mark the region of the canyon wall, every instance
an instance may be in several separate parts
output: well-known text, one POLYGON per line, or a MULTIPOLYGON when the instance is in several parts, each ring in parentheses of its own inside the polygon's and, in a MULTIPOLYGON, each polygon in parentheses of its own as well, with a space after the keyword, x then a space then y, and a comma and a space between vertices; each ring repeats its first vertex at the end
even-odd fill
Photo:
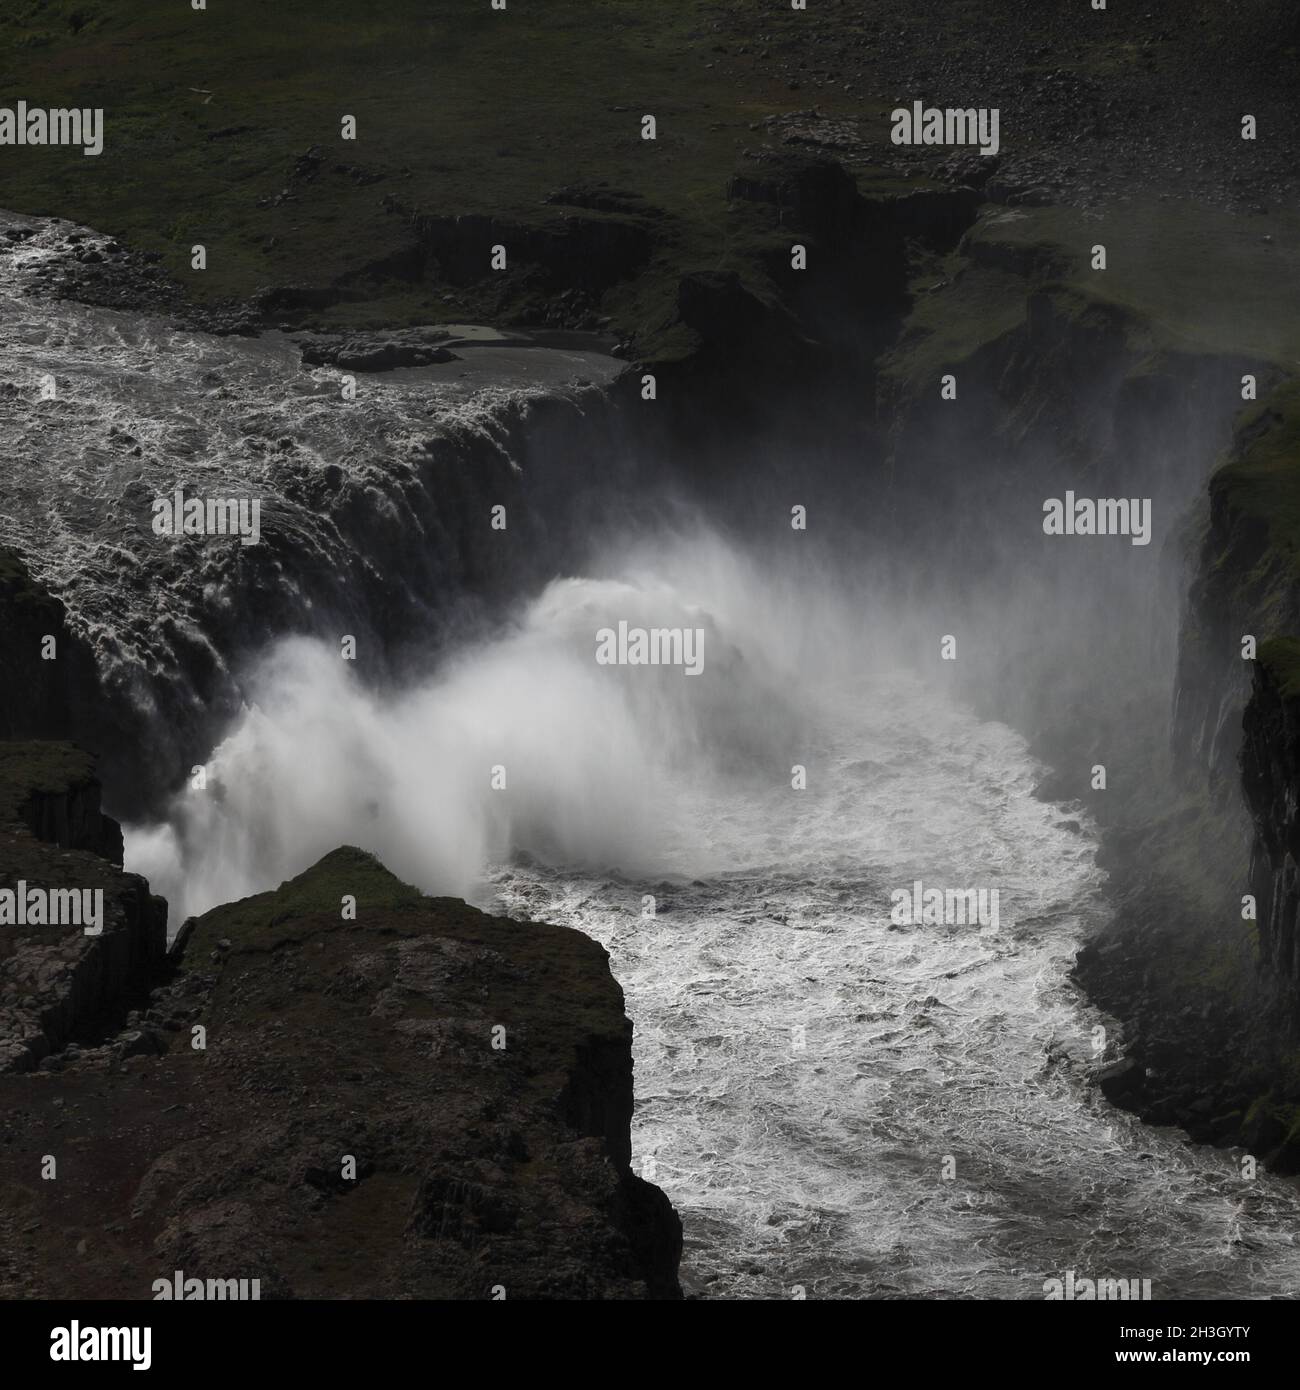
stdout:
MULTIPOLYGON (((828 530, 854 528, 909 573, 899 591, 944 597, 968 634, 957 693, 1023 730, 1051 769, 1041 794, 1078 800, 1102 826, 1116 920, 1080 957, 1079 981, 1121 1024, 1103 1084, 1114 1099, 1211 1142, 1246 1142, 1289 1167, 1289 1109, 1300 1097, 1290 1060, 1294 918, 1288 707, 1273 663, 1242 661, 1241 636, 1280 637, 1295 626, 1286 529, 1291 402, 1277 365, 1248 346, 1217 350, 1163 334, 1145 308, 1100 293, 1078 277, 1078 249, 1055 240, 1049 213, 988 203, 973 189, 864 197, 831 161, 782 156, 736 175, 728 194, 762 222, 752 276, 700 270, 681 276, 659 354, 608 386, 505 406, 491 427, 436 436, 410 456, 361 477, 285 464, 286 491, 305 516, 318 517, 339 565, 304 565, 320 538, 296 531, 254 560, 241 555, 223 578, 224 615, 199 644, 177 639, 157 688, 176 692, 154 707, 111 696, 111 722, 131 727, 118 755, 122 791, 146 805, 166 780, 129 782, 128 759, 171 710, 163 766, 172 778, 238 699, 241 637, 231 615, 256 608, 259 641, 276 632, 344 623, 371 635, 384 657, 372 679, 492 614, 559 566, 579 570, 587 535, 680 494, 738 525, 790 477, 829 514, 828 530), (1052 546, 1042 533, 1042 499, 1065 492, 1152 498, 1161 529, 1152 550, 1052 546), (519 542, 503 554, 482 521, 493 503, 507 502, 519 542), (803 279, 784 260, 795 237, 813 251, 817 272, 803 279), (1242 412, 1243 375, 1257 378, 1264 402, 1242 412), (959 382, 959 410, 938 396, 943 373, 959 382), (1069 619, 1044 625, 1046 591, 1069 619), (644 400, 641 369, 654 369, 659 396, 644 400), (1245 892, 1257 898, 1259 926, 1241 915, 1245 892), (1103 795, 1089 785, 1098 763, 1111 775, 1103 795)), ((465 227, 413 221, 410 274, 455 255, 465 227)), ((608 1067, 600 1048, 565 1102, 583 1130, 597 1128, 608 1067)), ((645 248, 637 235, 600 231, 603 277, 636 275, 645 248)), ((22 693, 8 695, 12 726, 32 724, 38 704, 22 693)), ((571 254, 564 236, 532 247, 540 259, 571 254)), ((649 225, 646 209, 608 206, 607 215, 649 225)), ((590 201, 589 191, 567 190, 567 206, 590 201)), ((21 656, 34 669, 30 620, 21 656)))
POLYGON ((1022 217, 988 209, 948 264, 934 311, 919 300, 881 377, 880 413, 890 426, 896 526, 907 527, 912 561, 946 597, 961 574, 967 594, 945 600, 947 630, 968 634, 949 678, 960 696, 1023 730, 1051 769, 1039 794, 1076 801, 1100 825, 1114 919, 1080 954, 1076 978, 1117 1023, 1098 1066, 1105 1094, 1156 1124, 1180 1124, 1198 1141, 1242 1145, 1284 1172, 1299 1169, 1296 964, 1295 808, 1299 794, 1289 642, 1273 640, 1297 629, 1292 510, 1299 456, 1293 388, 1267 354, 1199 346, 1162 332, 1145 313, 1070 275, 1078 253, 1025 230, 1022 217), (1157 534, 1148 550, 1118 538, 1043 538, 1041 503, 1070 489, 1084 497, 1151 498, 1157 534), (957 402, 939 400, 939 373, 954 373, 957 402), (1261 400, 1242 399, 1249 379, 1261 400))

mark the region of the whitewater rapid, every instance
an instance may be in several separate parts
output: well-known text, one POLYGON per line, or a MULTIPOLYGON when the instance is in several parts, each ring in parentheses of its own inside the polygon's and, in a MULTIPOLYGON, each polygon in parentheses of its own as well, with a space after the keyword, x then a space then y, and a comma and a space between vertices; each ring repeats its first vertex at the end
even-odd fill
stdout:
MULTIPOLYGON (((516 346, 484 329, 470 329, 456 360, 436 367, 356 374, 303 364, 301 341, 276 331, 253 336, 216 336, 152 315, 88 306, 56 295, 75 250, 107 257, 116 243, 90 227, 0 211, 0 453, 9 462, 0 496, 0 544, 21 550, 34 576, 66 604, 72 628, 91 650, 106 692, 141 709, 156 729, 179 715, 189 722, 215 688, 233 686, 232 648, 247 649, 285 630, 369 633, 410 613, 413 624, 455 596, 476 559, 474 538, 489 537, 489 506, 515 497, 521 465, 510 453, 511 434, 540 402, 567 401, 577 413, 624 364, 595 351, 516 346), (180 488, 187 496, 259 501, 262 543, 246 547, 203 536, 158 536, 153 503, 180 488)), ((503 570, 509 557, 500 545, 489 553, 503 570)), ((369 643, 372 653, 389 638, 379 633, 369 643)))
POLYGON ((968 712, 945 684, 874 639, 855 599, 780 580, 710 536, 622 553, 606 577, 555 581, 498 638, 459 653, 435 679, 386 698, 365 691, 331 652, 304 642, 283 647, 262 672, 254 706, 208 764, 220 795, 180 797, 168 822, 128 833, 128 862, 186 912, 272 886, 344 841, 374 850, 395 873, 431 892, 457 892, 491 911, 574 926, 605 944, 635 1025, 634 1164, 667 1192, 685 1221, 685 1286, 707 1297, 1042 1298, 1051 1278, 1150 1279, 1154 1298, 1293 1297, 1300 1285, 1300 1202, 1287 1182, 1243 1175, 1240 1154, 1193 1146, 1177 1131, 1152 1130, 1107 1104, 1089 1080, 1123 1053, 1115 1025, 1091 1008, 1068 979, 1076 952, 1106 911, 1094 829, 1083 812, 1035 798, 1039 767, 1016 732, 968 712), (698 679, 680 670, 597 666, 592 638, 605 619, 698 623, 708 656, 698 679), (891 921, 891 895, 918 880, 930 887, 998 892, 997 924, 911 925, 891 921))
POLYGON ((500 910, 579 927, 605 944, 636 1024, 635 1161, 667 1191, 685 1220, 687 1285, 710 1297, 1041 1298, 1048 1278, 1150 1278, 1154 1298, 1294 1297, 1300 1278, 1296 1193, 1267 1176, 1243 1181, 1240 1156, 1190 1145, 1177 1131, 1150 1129, 1110 1106, 1086 1081, 1114 1052, 1115 1026, 1090 1008, 1067 979, 1075 952, 1102 912, 1092 830, 1075 815, 1031 796, 1038 770, 1015 733, 962 712, 909 678, 844 688, 815 740, 821 775, 807 792, 690 797, 683 807, 673 871, 654 883, 530 866, 498 867, 491 877, 500 910), (916 879, 932 884, 984 885, 1000 890, 1000 927, 890 927, 890 891, 916 879), (641 917, 641 893, 656 895, 655 919, 641 917))
MULTIPOLYGON (((1090 1078, 1122 1053, 1122 1039, 1068 982, 1074 955, 1107 910, 1088 817, 1031 795, 1042 770, 1015 732, 972 715, 961 700, 964 665, 939 668, 939 627, 867 586, 838 590, 817 573, 815 537, 767 541, 757 562, 712 535, 609 537, 607 562, 558 576, 489 637, 479 631, 393 682, 340 660, 338 610, 366 631, 359 590, 387 610, 406 584, 413 615, 462 580, 464 535, 446 526, 446 499, 471 497, 478 518, 520 472, 500 422, 553 392, 531 351, 504 386, 486 369, 380 374, 345 406, 336 371, 305 369, 297 345, 279 335, 222 340, 140 316, 73 305, 34 292, 70 256, 69 225, 0 215, 0 316, 9 369, 0 389, 0 444, 13 462, 0 513, 0 542, 19 546, 93 648, 101 676, 147 706, 171 682, 177 711, 200 705, 193 671, 228 663, 244 707, 206 760, 206 790, 183 789, 156 822, 126 827, 127 863, 170 900, 173 930, 188 915, 276 885, 344 842, 371 849, 404 880, 515 916, 570 924, 605 943, 635 1026, 634 1163, 672 1198, 687 1231, 683 1283, 704 1297, 1041 1298, 1050 1278, 1150 1279, 1156 1299, 1295 1297, 1300 1287, 1300 1203, 1290 1182, 1243 1175, 1240 1153, 1193 1146, 1178 1131, 1150 1129, 1104 1102, 1090 1078), (151 499, 178 486, 266 499, 271 543, 249 549, 157 539, 149 525, 151 499), (706 653, 703 673, 596 665, 594 633, 618 621, 699 629, 706 653), (998 893, 998 927, 892 923, 891 895, 914 883, 998 893)), ((617 369, 577 354, 549 368, 565 380, 617 369)), ((563 503, 573 479, 559 458, 549 485, 563 503)), ((608 485, 609 459, 587 461, 608 485)))

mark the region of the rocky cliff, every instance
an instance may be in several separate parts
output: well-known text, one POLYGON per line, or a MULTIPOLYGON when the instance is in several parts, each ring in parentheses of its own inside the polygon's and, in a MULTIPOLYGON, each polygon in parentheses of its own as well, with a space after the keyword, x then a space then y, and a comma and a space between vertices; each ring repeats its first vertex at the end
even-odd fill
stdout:
MULTIPOLYGON (((1296 935, 1300 910, 1300 682, 1300 642, 1292 638, 1276 638, 1264 644, 1255 666, 1252 692, 1244 713, 1241 758, 1243 788, 1255 831, 1250 873, 1250 890, 1255 898, 1261 959, 1277 992, 1293 998, 1300 992, 1300 936, 1296 935)), ((1300 1012, 1287 1010, 1292 1027, 1300 1033, 1300 1012)))
POLYGON ((15 551, 0 546, 0 610, 5 618, 0 628, 0 739, 60 738, 93 697, 98 685, 93 657, 69 630, 63 604, 33 580, 25 563, 15 551))
POLYGON ((1206 766, 1214 783, 1236 790, 1242 741, 1241 713, 1252 691, 1255 652, 1242 645, 1249 637, 1257 647, 1270 638, 1300 631, 1300 595, 1292 558, 1295 546, 1294 489, 1300 478, 1300 386, 1285 381, 1242 412, 1221 465, 1211 477, 1197 560, 1181 632, 1175 735, 1186 758, 1206 766))
POLYGON ((166 906, 139 876, 122 872, 122 834, 116 822, 101 814, 93 758, 70 744, 44 743, 0 743, 0 889, 83 890, 103 893, 103 920, 98 934, 88 935, 81 926, 0 924, 0 1072, 27 1072, 45 1063, 74 1040, 109 1029, 155 983, 166 954, 166 906))
MULTIPOLYGON (((1063 210, 986 207, 926 295, 918 297, 881 375, 877 409, 890 426, 892 525, 911 536, 911 562, 933 576, 952 630, 966 632, 959 694, 1025 731, 1051 769, 1040 794, 1079 801, 1100 826, 1114 919, 1080 954, 1076 978, 1114 1021, 1097 1075, 1107 1096, 1158 1124, 1179 1124, 1201 1142, 1242 1145, 1286 1172, 1300 1167, 1300 1149, 1291 1136, 1298 1091, 1291 982, 1295 971, 1292 812, 1300 787, 1288 749, 1292 716, 1282 695, 1286 648, 1264 640, 1296 628, 1297 409, 1262 308, 1254 336, 1212 335, 1178 312, 1173 286, 1193 283, 1202 254, 1227 228, 1170 231, 1163 263, 1128 269, 1128 283, 1089 271, 1083 227, 1063 210), (1040 505, 1072 488, 1081 496, 1148 497, 1155 521, 1152 544, 1043 540, 1040 505), (936 383, 948 371, 959 386, 956 401, 940 403, 936 383), (1242 908, 1251 892, 1258 901, 1258 924, 1242 908), (1091 784, 1096 764, 1108 772, 1104 789, 1091 784), (1263 642, 1259 662, 1242 638, 1263 642), (967 598, 950 597, 960 574, 967 598)), ((1268 281, 1267 235, 1240 287, 1268 281)), ((1125 233, 1097 225, 1087 243, 1125 233)))
MULTIPOLYGON (((0 1297, 142 1297, 178 1267, 192 1277, 258 1277, 264 1296, 676 1298, 682 1228, 665 1195, 630 1171, 631 1026, 604 950, 576 931, 486 917, 457 901, 423 899, 358 850, 340 850, 281 889, 188 922, 169 957, 166 905, 138 875, 123 873, 121 827, 103 812, 94 758, 70 742, 0 741, 0 887, 103 890, 103 933, 43 925, 0 925, 0 1297), (47 1155, 56 1162, 54 1182, 41 1175, 47 1155), (345 918, 344 895, 356 899, 356 919, 345 918)), ((1 700, 9 732, 67 734, 73 717, 70 650, 61 607, 6 555, 1 700), (39 643, 53 633, 62 659, 42 662, 39 643)))
POLYGON ((186 1277, 259 1279, 262 1297, 507 1298, 679 1298, 680 1223, 665 1195, 630 1170, 633 1031, 603 948, 573 930, 486 916, 455 900, 422 898, 359 849, 340 849, 276 891, 218 909, 187 925, 181 949, 165 957, 165 905, 140 881, 73 844, 106 841, 85 756, 66 746, 5 746, 7 821, 0 835, 0 881, 98 882, 113 906, 101 938, 44 927, 0 928, 0 1297, 151 1297, 153 1281, 183 1270, 186 1277), (38 841, 23 816, 64 839, 38 841), (35 795, 20 785, 43 765, 35 795))

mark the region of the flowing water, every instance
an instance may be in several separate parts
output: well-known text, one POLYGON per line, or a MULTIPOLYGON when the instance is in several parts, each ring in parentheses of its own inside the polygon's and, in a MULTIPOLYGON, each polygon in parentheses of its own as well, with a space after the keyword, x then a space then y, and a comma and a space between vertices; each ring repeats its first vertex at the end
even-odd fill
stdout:
POLYGON ((876 681, 843 691, 818 735, 822 780, 817 793, 707 791, 683 799, 671 874, 658 884, 535 866, 499 868, 492 877, 502 910, 579 927, 605 943, 636 1023, 636 1160, 669 1194, 686 1222, 688 1282, 709 1296, 930 1297, 1039 1298, 1048 1277, 1149 1277, 1155 1298, 1294 1296, 1300 1275, 1295 1193, 1273 1180, 1245 1182, 1232 1156, 1187 1145, 1175 1131, 1152 1131, 1112 1108, 1083 1079, 1096 1066, 1095 1029, 1106 1026, 1066 980, 1075 951, 1098 910, 1092 836, 1030 794, 1035 772, 1019 738, 998 725, 981 724, 908 683, 876 681), (1000 927, 890 926, 889 891, 918 878, 931 884, 986 884, 1000 891, 1000 927), (641 918, 642 892, 657 895, 655 919, 641 918))
MULTIPOLYGON (((1087 1081, 1120 1041, 1068 982, 1073 955, 1105 911, 1093 829, 1082 815, 1031 795, 1040 772, 1017 733, 969 714, 956 691, 912 658, 908 622, 866 586, 853 593, 700 534, 619 546, 586 576, 556 579, 492 638, 463 645, 428 675, 380 693, 351 676, 336 647, 302 637, 268 646, 240 718, 208 761, 210 795, 181 795, 157 822, 127 828, 127 861, 172 902, 172 920, 274 885, 343 842, 372 848, 396 874, 432 892, 462 894, 493 910, 575 925, 606 945, 636 1027, 635 1164, 667 1191, 686 1223, 685 1284, 706 1296, 1042 1298, 1046 1278, 1145 1278, 1157 1298, 1292 1297, 1300 1290, 1300 1202, 1288 1182, 1242 1178, 1239 1155, 1197 1147, 1112 1109, 1087 1081), (701 631, 705 669, 599 666, 593 659, 595 631, 620 621, 701 631), (997 891, 997 923, 919 924, 891 920, 891 895, 919 880, 928 888, 997 891)), ((315 499, 318 473, 361 474, 376 508, 390 510, 392 479, 425 447, 431 386, 397 373, 355 411, 339 411, 331 374, 306 372, 285 340, 223 341, 28 297, 23 283, 57 254, 44 227, 0 264, 0 302, 11 365, 0 436, 15 461, 0 539, 22 543, 105 664, 164 666, 176 643, 158 608, 194 630, 229 597, 224 569, 187 574, 150 546, 148 500, 174 486, 179 459, 191 480, 268 495, 301 536, 298 551, 335 561, 348 547, 315 499), (58 399, 40 404, 28 389, 49 369, 62 377, 58 399)), ((440 419, 463 417, 491 435, 491 391, 466 388, 440 393, 440 419)))
POLYGON ((465 539, 446 523, 445 498, 455 491, 454 515, 501 500, 518 466, 506 450, 510 430, 538 399, 567 398, 579 412, 591 386, 622 368, 616 360, 590 352, 515 348, 484 335, 443 367, 356 377, 355 399, 344 399, 341 370, 304 367, 299 343, 283 334, 217 336, 174 325, 158 317, 90 307, 51 296, 71 254, 67 236, 80 237, 79 249, 106 255, 112 240, 87 228, 0 212, 0 327, 5 372, 0 384, 0 455, 9 463, 0 495, 0 543, 21 548, 36 576, 64 599, 80 637, 92 648, 104 682, 152 711, 164 686, 178 691, 172 709, 192 708, 191 676, 199 664, 225 671, 232 645, 214 632, 235 627, 239 644, 258 638, 273 613, 285 625, 366 631, 367 600, 397 612, 399 598, 416 614, 454 593, 465 539), (259 500, 263 540, 249 547, 154 533, 154 502, 184 496, 259 500))
POLYGON ((906 667, 872 670, 882 646, 846 656, 852 606, 824 593, 807 606, 710 538, 654 548, 621 579, 558 581, 527 608, 509 634, 464 654, 435 682, 379 702, 343 680, 333 655, 298 643, 268 666, 258 707, 211 761, 222 797, 184 799, 169 825, 131 836, 135 866, 195 909, 273 883, 343 840, 374 848, 394 871, 430 890, 462 892, 492 911, 573 925, 606 945, 636 1027, 635 1164, 668 1192, 686 1224, 686 1285, 710 1297, 1043 1297, 1047 1278, 1149 1278, 1154 1298, 1292 1297, 1300 1284, 1300 1205, 1289 1183, 1241 1176, 1240 1155, 1197 1147, 1113 1109, 1087 1081, 1115 1053, 1115 1026, 1091 1009, 1067 979, 1076 950, 1105 910, 1088 821, 1031 795, 1040 771, 1017 733, 976 717, 906 667), (603 618, 653 613, 703 628, 706 670, 596 666, 593 637, 603 618), (943 925, 893 921, 892 893, 924 886, 998 892, 996 922, 943 925), (491 767, 508 772, 504 790, 489 789, 491 767))

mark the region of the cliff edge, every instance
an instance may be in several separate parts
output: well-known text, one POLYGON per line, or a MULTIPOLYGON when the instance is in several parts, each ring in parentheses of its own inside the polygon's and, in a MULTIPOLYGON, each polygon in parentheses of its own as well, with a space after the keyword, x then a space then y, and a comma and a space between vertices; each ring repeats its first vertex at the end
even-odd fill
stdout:
MULTIPOLYGON (((2 928, 0 1050, 14 1053, 0 1079, 0 1297, 152 1298, 156 1279, 259 1279, 262 1298, 619 1299, 677 1298, 682 1225, 664 1193, 631 1173, 632 1026, 603 948, 574 930, 487 916, 457 900, 424 898, 360 849, 340 848, 277 890, 219 908, 188 924, 179 953, 161 954, 166 909, 140 880, 85 852, 51 846, 13 816, 0 838, 7 852, 117 878, 140 909, 96 939, 59 927, 2 928), (136 949, 121 954, 132 970, 90 972, 100 991, 74 987, 113 938, 136 949), (33 950, 50 956, 38 973, 19 969, 33 950)), ((22 802, 45 828, 60 823, 48 795, 22 802)), ((50 757, 75 762, 78 752, 58 745, 50 757)), ((27 767, 43 744, 11 756, 27 767)))

